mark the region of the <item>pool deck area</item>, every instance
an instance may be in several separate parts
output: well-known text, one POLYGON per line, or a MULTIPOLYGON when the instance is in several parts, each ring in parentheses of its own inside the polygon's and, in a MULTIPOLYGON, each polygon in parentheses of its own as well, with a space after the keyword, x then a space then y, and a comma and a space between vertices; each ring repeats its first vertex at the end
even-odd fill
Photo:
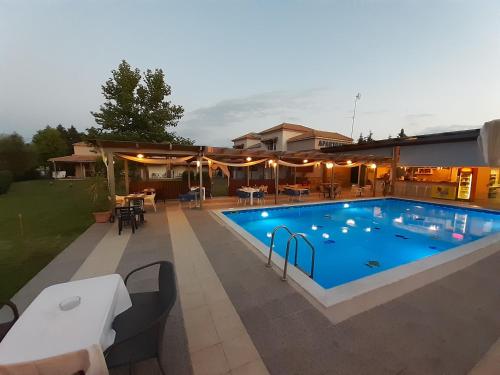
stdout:
MULTIPOLYGON (((342 319, 329 316, 294 281, 282 282, 276 270, 265 268, 265 258, 212 214, 211 209, 235 207, 234 200, 214 199, 206 204, 204 209, 182 209, 176 201, 159 204, 157 213, 147 212, 145 224, 133 235, 127 227, 120 237, 115 224, 94 224, 19 291, 13 299, 22 312, 45 287, 56 283, 110 273, 125 275, 134 268, 157 260, 170 260, 175 264, 179 297, 167 322, 162 359, 167 374, 214 374, 402 374, 495 374, 500 365, 500 251, 458 271, 355 315, 342 319)), ((155 287, 156 272, 149 271, 130 281, 130 291, 142 291, 155 287)), ((160 374, 155 360, 134 365, 133 374, 160 374)), ((128 374, 128 368, 112 370, 111 374, 128 374)))

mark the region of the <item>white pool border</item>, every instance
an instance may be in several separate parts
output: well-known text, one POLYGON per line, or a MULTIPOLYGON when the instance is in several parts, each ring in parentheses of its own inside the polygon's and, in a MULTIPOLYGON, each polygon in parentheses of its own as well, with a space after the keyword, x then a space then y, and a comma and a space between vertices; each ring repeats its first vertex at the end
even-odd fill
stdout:
MULTIPOLYGON (((323 307, 329 309, 350 301, 358 305, 362 305, 364 310, 409 292, 466 267, 488 256, 500 251, 500 232, 426 258, 396 267, 328 289, 322 287, 289 262, 288 269, 288 276, 313 297, 323 307)), ((379 200, 384 198, 377 197, 373 198, 350 199, 331 201, 310 202, 269 206, 251 206, 211 210, 222 222, 233 230, 265 256, 268 257, 269 247, 227 217, 223 212, 272 209, 313 205, 332 204, 370 200, 379 200)), ((425 201, 395 197, 387 197, 401 200, 438 205, 496 213, 496 211, 446 203, 425 201)), ((273 253, 273 264, 283 271, 284 260, 280 255, 273 253)), ((345 314, 352 315, 352 312, 344 312, 339 315, 345 314)))

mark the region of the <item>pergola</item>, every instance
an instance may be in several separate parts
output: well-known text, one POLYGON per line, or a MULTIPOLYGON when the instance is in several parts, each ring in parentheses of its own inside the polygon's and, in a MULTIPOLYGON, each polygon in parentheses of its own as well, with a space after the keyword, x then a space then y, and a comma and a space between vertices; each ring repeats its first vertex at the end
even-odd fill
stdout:
MULTIPOLYGON (((116 157, 123 159, 124 163, 125 186, 127 193, 129 189, 128 160, 148 165, 188 165, 194 161, 199 169, 199 187, 203 186, 203 179, 202 170, 204 161, 208 166, 232 167, 248 167, 259 164, 265 163, 274 169, 275 197, 275 203, 277 203, 277 197, 280 166, 284 167, 299 168, 324 165, 332 170, 331 181, 333 183, 335 167, 354 167, 362 164, 373 163, 391 163, 391 159, 383 156, 351 153, 326 153, 319 150, 293 151, 282 151, 258 149, 238 149, 221 147, 176 145, 168 143, 154 143, 123 141, 95 140, 91 142, 101 155, 107 167, 107 174, 110 196, 115 197, 115 178, 112 160, 116 157)), ((200 200, 200 207, 203 205, 202 200, 200 200)))

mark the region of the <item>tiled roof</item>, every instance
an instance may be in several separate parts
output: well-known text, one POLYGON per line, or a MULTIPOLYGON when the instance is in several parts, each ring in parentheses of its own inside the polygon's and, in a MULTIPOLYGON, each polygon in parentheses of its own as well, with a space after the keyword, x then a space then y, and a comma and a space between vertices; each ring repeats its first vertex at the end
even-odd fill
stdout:
POLYGON ((232 140, 234 142, 239 140, 248 139, 255 139, 260 140, 260 138, 261 138, 259 134, 254 132, 252 132, 236 138, 232 140))
POLYGON ((74 154, 72 155, 64 156, 60 157, 56 157, 48 159, 48 161, 53 162, 66 162, 81 163, 85 163, 96 162, 98 155, 78 155, 74 154))
POLYGON ((323 138, 337 140, 341 141, 350 142, 352 141, 352 139, 348 137, 338 133, 334 132, 315 130, 311 130, 311 131, 298 135, 287 140, 289 141, 286 142, 293 142, 307 139, 316 138, 323 138))
POLYGON ((314 129, 299 124, 283 123, 280 124, 265 130, 259 132, 259 134, 263 134, 283 129, 296 131, 305 132, 311 131, 314 129))

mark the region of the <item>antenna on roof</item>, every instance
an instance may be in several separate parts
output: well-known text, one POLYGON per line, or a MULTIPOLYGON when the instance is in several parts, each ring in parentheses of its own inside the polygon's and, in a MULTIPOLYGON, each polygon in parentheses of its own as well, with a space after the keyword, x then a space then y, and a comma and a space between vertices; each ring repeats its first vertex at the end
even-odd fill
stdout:
POLYGON ((355 95, 354 107, 352 119, 351 132, 350 138, 352 139, 353 135, 354 122, 355 122, 356 109, 357 101, 359 101, 361 98, 361 94, 358 92, 356 96, 355 95))

